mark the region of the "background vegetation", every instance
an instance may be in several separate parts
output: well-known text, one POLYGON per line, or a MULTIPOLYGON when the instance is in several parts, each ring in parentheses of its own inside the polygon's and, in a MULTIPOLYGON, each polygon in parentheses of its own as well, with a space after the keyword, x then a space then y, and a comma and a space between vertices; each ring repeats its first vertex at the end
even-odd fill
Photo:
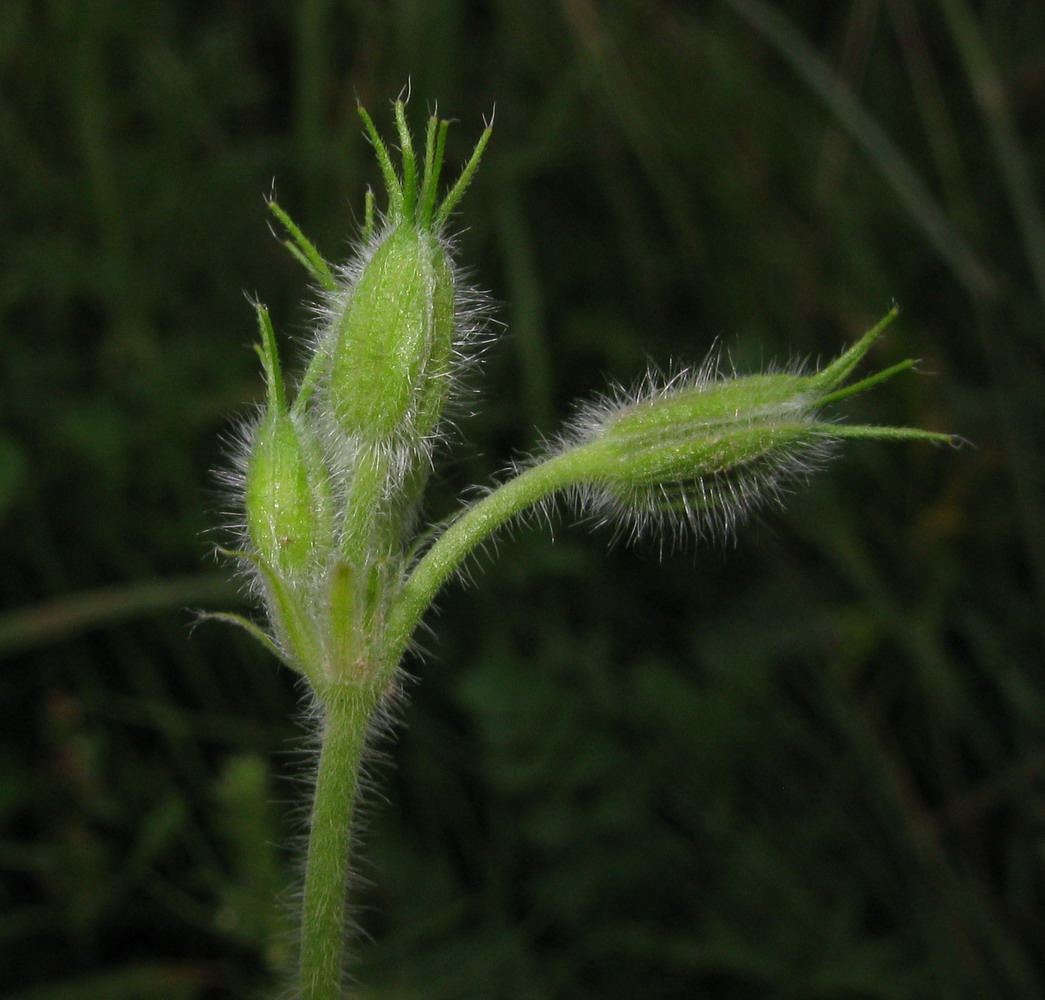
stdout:
POLYGON ((16 1000, 260 997, 286 960, 285 917, 271 902, 293 878, 283 843, 299 826, 301 744, 292 679, 232 628, 192 625, 191 610, 241 607, 211 553, 224 506, 209 472, 223 461, 219 436, 261 393, 247 292, 266 300, 281 331, 304 331, 304 275, 268 232, 263 198, 271 189, 328 256, 343 256, 376 173, 354 114, 357 96, 382 120, 408 78, 418 120, 431 105, 456 118, 449 161, 459 163, 496 105, 495 141, 461 212, 461 257, 499 301, 506 334, 490 349, 479 398, 431 498, 434 519, 559 424, 574 398, 673 358, 699 362, 717 341, 742 371, 774 359, 830 357, 898 301, 906 310, 875 356, 878 365, 917 355, 930 375, 902 377, 849 408, 855 419, 956 431, 975 445, 960 450, 864 443, 729 546, 607 548, 607 532, 570 524, 523 526, 442 600, 387 766, 378 766, 360 887, 360 998, 378 1000, 1030 998, 1045 995, 1045 759, 1043 458, 1045 238, 1038 192, 1045 155, 1045 5, 1004 0, 706 0, 169 2, 158 0, 4 0, 0 36, 0 412, 0 601, 0 985, 16 1000))

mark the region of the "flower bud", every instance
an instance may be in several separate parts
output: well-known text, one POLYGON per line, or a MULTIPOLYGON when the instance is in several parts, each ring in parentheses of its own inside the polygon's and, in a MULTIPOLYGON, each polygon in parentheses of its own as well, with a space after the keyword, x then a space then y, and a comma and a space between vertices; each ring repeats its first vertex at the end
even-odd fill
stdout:
POLYGON ((801 377, 789 374, 772 374, 686 385, 656 392, 603 414, 587 451, 586 466, 592 470, 592 482, 599 488, 601 503, 631 515, 680 514, 699 528, 727 529, 757 500, 778 490, 781 482, 818 464, 827 449, 810 414, 811 399, 801 377))
POLYGON ((949 440, 948 436, 902 428, 851 426, 818 419, 817 409, 870 386, 914 364, 909 360, 847 387, 839 388, 893 316, 893 312, 834 362, 812 375, 784 372, 738 377, 718 377, 707 367, 689 378, 679 376, 658 387, 650 378, 641 393, 600 402, 581 412, 566 443, 573 446, 579 472, 575 492, 588 504, 629 520, 636 531, 658 514, 667 514, 700 530, 728 532, 747 511, 759 503, 778 498, 786 484, 818 468, 844 437, 905 438, 949 440))
POLYGON ((374 198, 368 197, 362 250, 326 282, 317 359, 302 384, 306 394, 317 386, 313 411, 334 478, 339 508, 338 547, 343 559, 357 567, 395 552, 415 521, 443 416, 467 354, 467 346, 482 328, 482 309, 475 295, 460 287, 442 229, 473 175, 491 131, 487 127, 455 185, 439 200, 439 181, 448 123, 431 116, 420 161, 416 158, 402 100, 394 104, 402 172, 397 174, 388 149, 364 109, 359 109, 384 177, 389 209, 375 237, 374 198))
POLYGON ((465 345, 482 327, 482 312, 473 293, 460 288, 443 230, 449 216, 471 181, 491 132, 487 127, 458 180, 440 201, 438 190, 448 123, 431 116, 426 131, 423 156, 417 160, 402 100, 394 104, 402 166, 401 176, 394 168, 389 151, 366 111, 359 109, 384 177, 389 202, 382 232, 374 237, 373 198, 369 198, 364 233, 366 249, 343 268, 326 301, 327 332, 323 336, 329 355, 324 404, 336 433, 366 461, 379 454, 387 461, 395 488, 401 488, 428 453, 461 366, 465 345))
POLYGON ((244 502, 247 531, 253 549, 276 573, 297 576, 321 567, 333 546, 333 518, 329 479, 318 443, 302 417, 292 416, 287 407, 273 331, 267 310, 260 304, 257 308, 261 340, 258 352, 265 368, 267 387, 267 409, 254 431, 245 467, 244 502))
POLYGON ((301 433, 289 413, 269 410, 257 428, 247 466, 244 500, 248 534, 254 551, 277 572, 293 576, 307 573, 321 562, 332 546, 329 499, 322 470, 322 461, 316 449, 301 433))
POLYGON ((338 428, 364 443, 418 448, 437 425, 449 391, 455 324, 455 299, 452 264, 439 238, 406 220, 387 233, 364 266, 354 286, 336 332, 329 377, 329 399, 338 428))

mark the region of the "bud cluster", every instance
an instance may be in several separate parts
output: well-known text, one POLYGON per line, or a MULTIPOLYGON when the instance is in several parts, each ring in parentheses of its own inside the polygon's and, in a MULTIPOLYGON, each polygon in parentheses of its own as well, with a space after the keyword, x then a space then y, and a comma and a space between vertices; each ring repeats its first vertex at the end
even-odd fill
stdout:
POLYGON ((636 392, 617 391, 581 408, 553 449, 450 520, 413 564, 415 520, 445 413, 483 318, 479 296, 463 288, 443 229, 473 175, 491 132, 487 127, 458 180, 441 201, 437 196, 448 123, 430 118, 419 164, 400 100, 394 104, 401 158, 400 174, 366 111, 360 111, 384 177, 389 209, 379 221, 369 195, 361 245, 349 263, 331 268, 277 204, 270 206, 291 237, 287 245, 312 273, 321 291, 312 354, 292 402, 288 399, 271 322, 263 306, 257 308, 267 389, 265 407, 248 432, 239 465, 246 542, 238 554, 266 605, 271 633, 232 615, 322 691, 346 682, 387 686, 413 631, 438 589, 472 549, 510 518, 561 493, 595 516, 636 535, 653 527, 725 535, 757 504, 780 499, 789 484, 820 466, 843 438, 951 440, 948 435, 903 428, 846 425, 820 416, 822 408, 913 366, 909 360, 847 386, 849 375, 897 313, 893 311, 839 358, 813 374, 785 370, 747 376, 724 375, 713 364, 663 380, 650 375, 636 392))
POLYGON ((460 177, 440 201, 438 191, 448 124, 431 117, 419 162, 400 100, 394 104, 401 163, 399 172, 367 113, 360 111, 383 175, 389 208, 379 221, 369 195, 362 240, 351 262, 332 268, 275 202, 269 206, 288 234, 287 246, 311 273, 319 288, 316 332, 308 364, 292 396, 287 392, 269 312, 256 306, 267 397, 258 415, 243 433, 234 477, 242 519, 239 559, 267 611, 267 631, 240 615, 212 615, 242 626, 309 681, 321 726, 303 890, 297 996, 310 1000, 341 998, 351 818, 360 787, 360 770, 371 732, 384 720, 398 664, 438 590, 475 548, 510 519, 561 494, 635 534, 655 524, 725 533, 758 502, 779 497, 788 483, 818 466, 841 438, 948 440, 947 435, 904 428, 845 425, 820 416, 825 407, 912 366, 908 360, 848 386, 845 381, 895 314, 895 310, 834 362, 810 375, 786 370, 742 377, 721 375, 712 365, 664 381, 650 375, 637 392, 610 394, 581 409, 549 453, 529 463, 417 542, 415 521, 448 406, 482 321, 481 299, 462 287, 444 230, 449 216, 473 176, 491 131, 487 127, 460 177))
POLYGON ((484 318, 480 296, 462 287, 443 228, 474 173, 490 133, 487 128, 459 179, 442 200, 437 197, 448 123, 430 117, 420 165, 414 151, 402 101, 394 104, 402 157, 401 175, 366 111, 359 109, 382 170, 389 206, 382 219, 375 218, 373 197, 368 195, 362 242, 350 262, 331 268, 277 204, 270 206, 289 234, 288 248, 308 267, 319 286, 316 333, 310 359, 293 401, 289 402, 268 310, 257 306, 267 393, 263 410, 246 432, 238 462, 246 541, 239 555, 265 601, 272 633, 266 641, 316 685, 342 678, 353 662, 367 664, 371 673, 386 674, 379 666, 380 622, 402 575, 404 545, 414 521, 446 409, 484 318))

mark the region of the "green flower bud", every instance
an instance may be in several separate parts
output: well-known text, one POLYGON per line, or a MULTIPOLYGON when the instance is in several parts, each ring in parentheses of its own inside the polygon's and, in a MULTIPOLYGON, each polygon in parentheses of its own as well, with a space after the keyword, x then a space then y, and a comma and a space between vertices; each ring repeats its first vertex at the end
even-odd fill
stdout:
POLYGON ((626 519, 636 531, 663 513, 700 530, 728 532, 754 505, 779 498, 787 484, 819 467, 844 437, 907 438, 950 440, 949 436, 902 428, 851 426, 818 419, 817 409, 868 387, 914 364, 909 360, 849 387, 839 388, 882 330, 897 315, 894 311, 831 365, 812 375, 784 372, 727 378, 716 375, 709 365, 693 376, 680 376, 659 387, 651 378, 639 393, 601 401, 581 412, 568 439, 575 450, 581 498, 590 506, 626 519))
POLYGON ((789 374, 755 376, 680 388, 668 394, 634 402, 607 418, 595 446, 601 484, 617 501, 634 510, 680 510, 692 519, 698 510, 722 519, 725 528, 755 500, 777 489, 781 481, 812 467, 826 454, 824 438, 818 436, 809 411, 810 400, 801 379, 789 374))
POLYGON ((247 466, 245 495, 244 499, 248 533, 254 551, 269 563, 274 570, 291 575, 303 574, 315 566, 330 549, 329 500, 326 494, 319 456, 302 437, 290 414, 269 411, 258 426, 247 466))
POLYGON ((436 236, 405 220, 383 238, 362 270, 354 286, 335 335, 329 379, 329 398, 337 425, 344 432, 365 443, 419 446, 435 430, 449 393, 455 330, 455 300, 453 270, 446 249, 436 236))
POLYGON ((483 328, 484 310, 480 296, 460 287, 443 230, 450 213, 469 184, 491 132, 487 127, 459 179, 440 202, 438 190, 448 123, 430 117, 420 165, 416 157, 402 101, 394 103, 402 166, 401 177, 394 168, 388 150, 366 112, 359 109, 383 174, 388 197, 388 212, 376 236, 373 197, 367 199, 363 250, 336 272, 329 271, 299 239, 299 254, 318 277, 324 290, 318 350, 304 377, 294 410, 302 409, 303 398, 321 432, 339 503, 338 544, 342 557, 356 568, 394 553, 413 525, 445 410, 467 356, 467 346, 483 328))
POLYGON ((364 252, 346 265, 328 295, 325 308, 328 331, 323 337, 329 353, 324 402, 337 432, 366 454, 382 453, 391 459, 391 471, 401 485, 421 456, 427 454, 454 385, 465 342, 474 337, 481 324, 472 294, 461 291, 443 231, 447 218, 471 180, 489 136, 487 128, 459 179, 441 202, 437 195, 448 123, 430 117, 420 170, 401 100, 394 104, 402 159, 402 175, 396 174, 388 150, 366 112, 359 109, 383 173, 390 204, 381 234, 374 238, 373 199, 368 200, 364 252))
POLYGON ((267 410, 254 432, 245 469, 244 497, 247 531, 253 550, 277 573, 293 577, 309 573, 322 566, 333 545, 332 508, 327 474, 317 442, 307 427, 288 412, 284 396, 274 338, 266 309, 259 306, 258 311, 263 343, 259 351, 265 366, 268 388, 267 410))

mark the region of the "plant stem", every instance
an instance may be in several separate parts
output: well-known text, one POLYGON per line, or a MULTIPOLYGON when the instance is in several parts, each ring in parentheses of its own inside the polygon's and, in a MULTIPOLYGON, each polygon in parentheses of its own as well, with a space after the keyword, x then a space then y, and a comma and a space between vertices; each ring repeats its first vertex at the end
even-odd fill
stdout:
POLYGON ((346 932, 346 894, 350 857, 352 820, 359 787, 359 773, 370 721, 378 697, 366 687, 345 683, 329 689, 320 696, 323 709, 319 765, 316 778, 307 851, 303 901, 299 976, 300 1000, 341 1000, 346 932))
POLYGON ((420 619, 442 585, 470 551, 509 519, 554 493, 583 481, 586 467, 587 449, 574 448, 527 469, 503 484, 460 514, 447 528, 420 560, 405 583, 389 616, 386 634, 386 652, 398 661, 420 619))
POLYGON ((349 488, 348 500, 345 505, 342 545, 343 554, 351 566, 358 568, 367 565, 367 556, 377 541, 376 530, 385 519, 383 498, 389 474, 389 459, 378 447, 360 448, 349 488))

